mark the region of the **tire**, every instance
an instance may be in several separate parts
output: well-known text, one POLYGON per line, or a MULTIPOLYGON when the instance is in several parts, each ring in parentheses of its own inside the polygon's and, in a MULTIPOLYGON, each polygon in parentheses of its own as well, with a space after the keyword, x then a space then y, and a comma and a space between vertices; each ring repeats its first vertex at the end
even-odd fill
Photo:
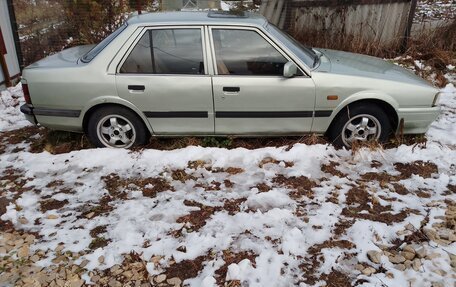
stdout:
POLYGON ((345 107, 334 119, 328 131, 327 135, 333 146, 350 148, 353 141, 370 141, 375 140, 382 144, 387 141, 392 131, 391 122, 384 110, 375 104, 363 103, 345 107))
POLYGON ((146 144, 149 138, 149 133, 144 123, 135 113, 128 109, 120 106, 108 106, 97 109, 93 112, 89 119, 87 129, 87 134, 90 141, 97 147, 128 148, 146 144))

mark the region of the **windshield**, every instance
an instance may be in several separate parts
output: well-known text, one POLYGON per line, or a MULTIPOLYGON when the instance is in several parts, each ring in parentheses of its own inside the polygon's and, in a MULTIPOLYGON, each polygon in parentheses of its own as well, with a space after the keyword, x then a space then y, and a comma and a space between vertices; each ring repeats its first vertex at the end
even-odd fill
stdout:
POLYGON ((89 62, 99 54, 104 48, 122 32, 127 26, 127 24, 124 24, 98 44, 83 56, 82 55, 81 61, 85 63, 89 62))
POLYGON ((308 67, 313 68, 318 62, 319 56, 309 47, 307 47, 293 38, 293 37, 281 30, 273 24, 269 23, 266 28, 273 36, 281 42, 288 48, 305 63, 308 67))

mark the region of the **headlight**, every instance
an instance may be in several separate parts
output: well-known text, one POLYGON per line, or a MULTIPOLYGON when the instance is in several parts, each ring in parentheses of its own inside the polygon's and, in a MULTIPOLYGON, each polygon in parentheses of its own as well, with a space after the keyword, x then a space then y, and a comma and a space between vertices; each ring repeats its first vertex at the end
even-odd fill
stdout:
POLYGON ((432 102, 432 107, 435 107, 437 105, 439 97, 441 93, 439 91, 434 97, 433 104, 432 102))

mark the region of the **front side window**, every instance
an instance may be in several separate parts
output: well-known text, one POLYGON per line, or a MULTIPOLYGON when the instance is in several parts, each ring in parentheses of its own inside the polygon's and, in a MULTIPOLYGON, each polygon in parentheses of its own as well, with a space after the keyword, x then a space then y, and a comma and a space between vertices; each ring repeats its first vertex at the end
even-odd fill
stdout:
POLYGON ((221 29, 213 29, 212 32, 214 44, 217 69, 219 75, 273 75, 282 76, 284 66, 288 61, 284 56, 275 49, 272 45, 256 32, 251 30, 221 29))
POLYGON ((123 64, 120 70, 121 73, 163 74, 205 74, 204 66, 201 31, 200 29, 156 29, 148 30, 141 38, 123 64))

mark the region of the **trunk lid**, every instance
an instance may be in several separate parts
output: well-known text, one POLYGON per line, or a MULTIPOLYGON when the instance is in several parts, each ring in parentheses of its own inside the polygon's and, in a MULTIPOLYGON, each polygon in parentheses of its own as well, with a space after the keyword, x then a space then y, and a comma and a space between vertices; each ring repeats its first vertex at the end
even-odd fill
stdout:
POLYGON ((44 67, 48 68, 57 67, 69 67, 78 65, 78 60, 85 54, 92 49, 96 45, 84 45, 82 46, 77 46, 63 50, 62 51, 42 59, 26 67, 26 69, 31 69, 44 67))

